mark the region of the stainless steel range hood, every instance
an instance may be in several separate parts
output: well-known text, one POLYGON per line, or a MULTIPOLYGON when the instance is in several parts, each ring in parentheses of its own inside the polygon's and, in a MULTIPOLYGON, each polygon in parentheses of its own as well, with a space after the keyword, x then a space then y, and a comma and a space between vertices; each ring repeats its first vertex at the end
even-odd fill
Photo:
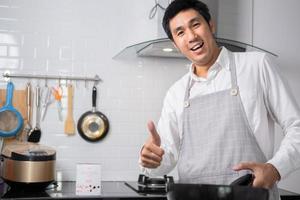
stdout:
MULTIPOLYGON (((126 58, 134 56, 145 57, 152 57, 169 58, 173 58, 186 59, 184 55, 179 52, 173 45, 170 39, 166 38, 161 38, 159 39, 151 40, 132 45, 127 47, 115 56, 112 58, 117 59, 126 58)), ((262 51, 270 54, 276 57, 277 57, 277 55, 273 53, 255 46, 254 46, 244 43, 232 40, 221 38, 215 38, 219 47, 223 46, 230 50, 234 52, 256 51, 262 51)))

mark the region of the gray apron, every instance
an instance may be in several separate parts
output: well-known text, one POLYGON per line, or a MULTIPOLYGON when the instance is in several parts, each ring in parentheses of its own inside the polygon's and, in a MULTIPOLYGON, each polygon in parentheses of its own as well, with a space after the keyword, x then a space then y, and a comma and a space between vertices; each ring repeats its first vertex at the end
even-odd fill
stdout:
MULTIPOLYGON (((183 136, 180 147, 178 166, 179 182, 186 183, 223 184, 229 184, 237 178, 251 172, 246 170, 242 170, 238 172, 233 170, 232 167, 237 164, 244 161, 250 161, 264 163, 268 161, 259 146, 249 125, 241 100, 237 83, 235 63, 233 54, 229 51, 231 79, 231 89, 224 90, 209 94, 189 98, 190 90, 193 81, 191 78, 188 82, 185 94, 185 98, 183 116, 183 136)), ((276 185, 270 192, 270 199, 279 199, 277 188, 276 185)))

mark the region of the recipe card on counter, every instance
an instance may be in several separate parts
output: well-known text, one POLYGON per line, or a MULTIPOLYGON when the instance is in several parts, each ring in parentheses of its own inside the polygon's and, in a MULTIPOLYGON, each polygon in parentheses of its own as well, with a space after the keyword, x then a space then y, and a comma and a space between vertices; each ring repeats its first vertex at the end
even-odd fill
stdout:
POLYGON ((76 167, 76 195, 101 195, 101 166, 100 164, 88 163, 78 163, 76 167))

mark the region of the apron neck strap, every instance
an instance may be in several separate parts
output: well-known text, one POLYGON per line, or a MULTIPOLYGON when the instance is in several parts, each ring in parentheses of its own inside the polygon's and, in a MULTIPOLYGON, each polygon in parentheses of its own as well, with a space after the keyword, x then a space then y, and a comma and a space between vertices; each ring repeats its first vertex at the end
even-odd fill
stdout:
POLYGON ((232 89, 236 89, 238 88, 237 83, 236 69, 235 60, 233 53, 230 51, 226 51, 228 52, 229 62, 229 67, 231 75, 231 87, 232 89))
MULTIPOLYGON (((230 51, 226 51, 228 52, 229 62, 229 67, 231 75, 231 89, 236 89, 238 88, 237 83, 236 69, 234 56, 232 52, 230 51)), ((187 83, 185 92, 185 96, 184 100, 187 101, 189 98, 190 94, 190 90, 194 83, 194 81, 191 77, 190 74, 187 83)))

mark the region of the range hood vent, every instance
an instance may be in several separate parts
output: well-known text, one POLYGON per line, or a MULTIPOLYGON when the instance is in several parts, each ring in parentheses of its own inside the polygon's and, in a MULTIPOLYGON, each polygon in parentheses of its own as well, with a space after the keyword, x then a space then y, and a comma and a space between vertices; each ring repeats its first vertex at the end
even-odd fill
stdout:
MULTIPOLYGON (((184 55, 179 52, 173 45, 170 39, 166 38, 161 38, 159 39, 151 40, 132 45, 127 47, 120 52, 115 56, 112 58, 116 59, 120 59, 127 58, 134 56, 145 57, 171 58, 186 59, 184 55)), ((256 51, 262 51, 277 57, 277 55, 271 52, 265 50, 258 47, 254 46, 244 43, 232 40, 221 38, 215 38, 217 43, 219 47, 223 46, 230 50, 231 51, 235 52, 256 51)))

